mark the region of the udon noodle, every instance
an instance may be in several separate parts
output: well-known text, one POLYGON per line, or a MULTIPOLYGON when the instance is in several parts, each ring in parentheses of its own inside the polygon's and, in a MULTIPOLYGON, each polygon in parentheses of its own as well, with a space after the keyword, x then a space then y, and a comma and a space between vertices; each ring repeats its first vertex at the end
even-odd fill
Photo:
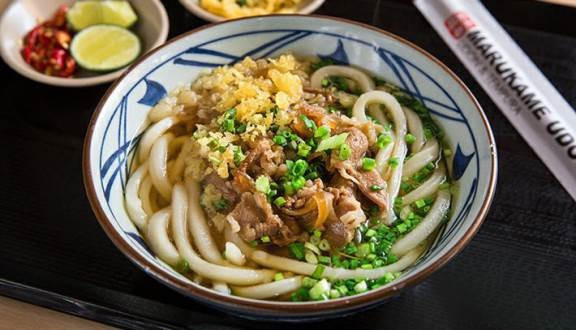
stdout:
POLYGON ((277 58, 254 60, 247 58, 237 64, 217 68, 199 77, 195 82, 174 91, 150 110, 148 116, 151 123, 141 138, 125 192, 126 211, 158 258, 192 280, 222 293, 257 299, 276 299, 298 301, 334 299, 375 289, 394 281, 419 258, 449 213, 451 200, 448 173, 444 157, 451 155, 443 142, 443 133, 433 121, 425 107, 395 86, 375 78, 357 68, 314 59, 300 60, 289 54, 277 58))

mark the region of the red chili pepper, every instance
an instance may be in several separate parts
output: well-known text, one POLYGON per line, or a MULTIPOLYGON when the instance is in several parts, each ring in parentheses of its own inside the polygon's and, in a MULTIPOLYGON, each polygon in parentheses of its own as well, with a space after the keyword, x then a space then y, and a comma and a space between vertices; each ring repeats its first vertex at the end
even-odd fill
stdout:
POLYGON ((31 65, 34 69, 47 75, 52 75, 62 77, 71 77, 76 69, 76 62, 68 52, 71 36, 66 27, 66 14, 68 7, 64 5, 60 7, 52 19, 45 22, 37 26, 27 33, 23 41, 24 45, 21 51, 21 54, 24 60, 31 65))

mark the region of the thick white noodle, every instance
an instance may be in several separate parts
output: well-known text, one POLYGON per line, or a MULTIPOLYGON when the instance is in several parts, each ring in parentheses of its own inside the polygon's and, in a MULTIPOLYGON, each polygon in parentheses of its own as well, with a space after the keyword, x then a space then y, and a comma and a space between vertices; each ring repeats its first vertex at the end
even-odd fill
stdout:
POLYGON ((360 70, 354 68, 349 66, 330 65, 319 69, 313 73, 310 79, 311 87, 316 88, 322 88, 322 80, 332 76, 339 76, 347 78, 352 80, 356 82, 360 87, 363 92, 372 91, 375 87, 373 80, 365 73, 360 70))
POLYGON ((148 158, 151 149, 154 142, 175 124, 179 121, 176 117, 168 117, 163 119, 149 127, 140 140, 139 145, 139 160, 142 162, 148 158))
POLYGON ((388 162, 394 149, 396 139, 394 133, 392 131, 385 133, 391 137, 392 141, 387 145, 383 148, 379 150, 375 157, 376 164, 375 169, 380 173, 385 173, 388 167, 388 162))
POLYGON ((174 186, 172 194, 172 234, 181 257, 185 259, 189 264, 191 270, 202 277, 208 278, 216 282, 224 282, 237 285, 251 285, 269 282, 272 280, 275 273, 273 270, 259 270, 243 269, 223 266, 210 263, 202 259, 194 250, 188 237, 186 222, 188 209, 188 200, 185 188, 181 182, 174 186))
POLYGON ((450 205, 450 193, 446 190, 440 190, 431 209, 419 225, 417 226, 405 236, 396 242, 392 247, 391 252, 396 255, 400 256, 404 255, 414 248, 426 239, 439 225, 449 209, 450 205))
POLYGON ((382 109, 380 105, 378 104, 372 104, 368 105, 367 110, 368 114, 379 122, 382 126, 386 126, 389 123, 388 120, 384 114, 382 109))
POLYGON ((246 259, 244 254, 242 252, 238 247, 237 245, 231 242, 226 242, 225 245, 224 255, 227 261, 228 261, 233 264, 238 266, 242 266, 246 263, 246 259))
POLYGON ((441 184, 445 181, 446 177, 445 167, 441 162, 438 167, 428 179, 417 188, 402 197, 402 206, 408 205, 420 199, 433 195, 439 188, 441 184))
POLYGON ((403 171, 402 175, 405 177, 409 177, 418 172, 429 163, 437 159, 439 155, 439 142, 435 139, 431 139, 433 140, 428 141, 424 147, 424 148, 414 155, 404 163, 403 171))
MULTIPOLYGON (((362 94, 358 99, 353 108, 353 116, 361 121, 367 120, 366 113, 366 107, 372 104, 381 104, 385 106, 394 125, 394 132, 395 136, 394 147, 390 157, 397 159, 397 165, 394 167, 387 167, 386 172, 384 176, 388 183, 387 190, 390 203, 393 203, 399 192, 402 176, 403 163, 407 152, 407 147, 405 141, 405 137, 407 129, 406 118, 402 109, 395 97, 388 93, 380 90, 376 90, 362 94)), ((392 224, 396 219, 394 212, 389 211, 386 221, 387 224, 392 224)), ((383 168, 385 154, 375 157, 380 160, 379 168, 383 168)), ((386 153, 385 148, 378 153, 386 153)))
POLYGON ((171 209, 168 207, 157 212, 150 217, 147 228, 147 239, 151 248, 157 255, 160 259, 173 266, 174 266, 180 261, 180 256, 176 248, 171 241, 168 234, 168 228, 171 215, 171 209))
POLYGON ((202 257, 209 262, 222 265, 227 264, 223 257, 212 237, 206 218, 205 214, 200 204, 201 187, 199 183, 190 179, 185 180, 187 190, 189 203, 188 206, 188 228, 194 240, 194 244, 202 257))
POLYGON ((295 276, 295 277, 287 278, 282 280, 269 283, 246 287, 232 287, 232 292, 236 295, 248 298, 257 299, 267 299, 277 297, 283 294, 289 293, 296 290, 301 286, 302 276, 295 276))
POLYGON ((214 282, 213 285, 213 289, 218 292, 226 295, 230 295, 231 293, 230 287, 225 283, 221 282, 214 282))
POLYGON ((141 200, 143 210, 148 214, 154 214, 157 207, 156 202, 151 198, 152 190, 152 183, 148 174, 143 180, 140 186, 139 192, 139 196, 141 200))
POLYGON ((125 198, 126 210, 131 219, 140 230, 144 231, 146 227, 147 221, 149 215, 145 212, 142 206, 142 202, 139 196, 140 187, 144 179, 148 173, 148 163, 144 162, 130 177, 126 185, 125 192, 125 198))
MULTIPOLYGON (((393 272, 401 272, 415 262, 422 252, 424 248, 419 246, 406 254, 395 263, 382 267, 368 270, 359 268, 353 270, 341 268, 334 268, 326 266, 322 276, 331 279, 354 279, 358 278, 371 279, 377 279, 383 277, 386 273, 393 272)), ((251 256, 252 260, 261 265, 271 268, 309 276, 313 274, 317 265, 288 258, 273 255, 263 251, 255 250, 251 256)))
POLYGON ((168 177, 168 169, 167 165, 168 161, 168 145, 173 136, 172 134, 165 134, 155 141, 150 152, 149 165, 149 171, 151 180, 155 188, 166 201, 170 201, 172 185, 168 177))
POLYGON ((417 114, 411 109, 406 107, 402 107, 406 117, 407 121, 408 130, 415 138, 415 140, 410 146, 411 153, 415 153, 421 150, 425 143, 426 142, 423 127, 422 122, 417 114))
POLYGON ((173 164, 169 170, 169 178, 172 183, 180 182, 184 172, 185 166, 185 160, 186 156, 190 153, 192 146, 191 140, 188 139, 182 146, 178 155, 173 164))

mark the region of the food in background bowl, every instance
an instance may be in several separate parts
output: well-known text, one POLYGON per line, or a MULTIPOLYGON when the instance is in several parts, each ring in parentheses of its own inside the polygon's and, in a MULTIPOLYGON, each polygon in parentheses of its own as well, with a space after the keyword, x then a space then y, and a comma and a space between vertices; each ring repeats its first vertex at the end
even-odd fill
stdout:
POLYGON ((276 13, 292 13, 296 12, 297 8, 301 1, 302 0, 200 0, 200 6, 206 10, 216 15, 231 19, 236 18, 250 16, 264 15, 276 13))
POLYGON ((398 88, 351 66, 330 65, 330 61, 305 61, 289 54, 274 58, 254 60, 248 57, 234 65, 220 67, 199 78, 189 86, 175 91, 152 108, 148 116, 152 124, 143 135, 138 147, 138 161, 126 187, 126 206, 130 216, 159 258, 196 281, 220 291, 250 298, 301 301, 331 299, 362 293, 392 282, 422 254, 436 230, 449 213, 451 197, 443 154, 442 132, 431 118, 426 108, 398 88))

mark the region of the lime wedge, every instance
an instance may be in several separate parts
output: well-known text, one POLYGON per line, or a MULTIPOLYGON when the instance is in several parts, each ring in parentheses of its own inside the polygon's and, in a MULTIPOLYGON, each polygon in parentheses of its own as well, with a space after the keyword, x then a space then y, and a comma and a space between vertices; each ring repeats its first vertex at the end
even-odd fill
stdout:
POLYGON ((113 25, 93 25, 83 30, 76 34, 71 43, 70 50, 73 57, 82 68, 93 71, 109 71, 121 68, 133 62, 138 56, 141 50, 141 45, 140 41, 136 35, 127 29, 113 25))
POLYGON ((106 0, 102 1, 92 0, 87 0, 85 1, 78 1, 70 8, 67 14, 68 21, 74 30, 78 31, 90 26, 98 24, 106 24, 117 25, 125 28, 129 28, 136 22, 138 18, 132 7, 128 1, 120 0, 106 0))
POLYGON ((129 28, 136 22, 138 18, 136 14, 128 1, 121 1, 113 0, 111 1, 104 1, 100 2, 102 7, 102 12, 103 24, 109 24, 121 26, 125 28, 129 28))

